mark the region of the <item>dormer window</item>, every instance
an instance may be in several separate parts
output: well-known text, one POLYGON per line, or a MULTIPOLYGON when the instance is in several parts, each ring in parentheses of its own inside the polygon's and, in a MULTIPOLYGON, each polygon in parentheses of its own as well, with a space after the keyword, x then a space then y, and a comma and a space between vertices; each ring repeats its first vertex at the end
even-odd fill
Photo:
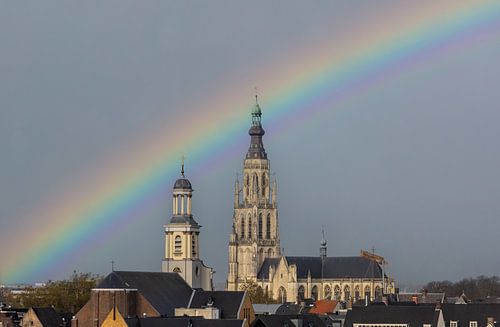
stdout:
POLYGON ((477 321, 470 321, 469 326, 470 327, 477 327, 478 326, 477 321))
POLYGON ((458 325, 457 321, 450 321, 450 327, 457 327, 458 325))

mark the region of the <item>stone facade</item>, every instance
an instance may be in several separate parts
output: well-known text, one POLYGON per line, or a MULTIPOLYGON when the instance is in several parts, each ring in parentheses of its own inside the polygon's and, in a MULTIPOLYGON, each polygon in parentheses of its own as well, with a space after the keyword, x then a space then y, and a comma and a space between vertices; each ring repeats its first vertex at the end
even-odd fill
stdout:
POLYGON ((271 184, 270 163, 263 145, 262 138, 265 133, 262 127, 261 121, 262 111, 257 101, 252 111, 252 123, 249 133, 251 141, 243 166, 243 178, 241 187, 238 177, 235 184, 233 224, 229 242, 227 290, 239 290, 248 282, 257 283, 268 295, 283 302, 295 302, 298 298, 331 299, 346 301, 367 298, 371 301, 384 293, 394 293, 394 280, 385 275, 383 269, 377 261, 364 257, 327 257, 327 241, 322 238, 319 257, 285 257, 281 255, 279 232, 277 200, 277 184, 275 178, 271 184))
MULTIPOLYGON (((323 277, 315 275, 313 259, 320 259, 316 257, 287 257, 283 256, 275 262, 266 267, 262 267, 256 282, 267 293, 280 302, 294 302, 301 299, 310 298, 317 300, 328 299, 348 302, 367 298, 370 300, 381 299, 382 293, 394 293, 395 289, 394 280, 386 276, 382 279, 382 272, 378 264, 362 257, 354 257, 324 258, 337 266, 344 265, 353 267, 353 263, 357 266, 349 272, 337 274, 331 271, 332 264, 323 264, 323 277)), ((344 267, 339 267, 341 271, 345 271, 344 267)))
POLYGON ((261 264, 267 258, 280 257, 280 247, 278 217, 278 212, 276 198, 277 184, 275 178, 271 186, 270 164, 262 142, 262 137, 265 133, 261 125, 261 111, 257 102, 252 113, 252 125, 250 129, 251 143, 244 162, 242 187, 237 179, 235 184, 234 203, 233 226, 229 246, 229 260, 227 289, 231 291, 240 290, 242 285, 249 281, 255 281, 261 264))

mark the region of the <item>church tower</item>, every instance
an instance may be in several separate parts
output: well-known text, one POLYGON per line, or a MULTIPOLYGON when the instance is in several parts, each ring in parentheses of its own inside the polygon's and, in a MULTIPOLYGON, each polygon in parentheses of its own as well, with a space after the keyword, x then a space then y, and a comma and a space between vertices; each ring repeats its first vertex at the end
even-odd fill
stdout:
POLYGON ((164 226, 165 230, 165 256, 162 263, 162 272, 178 272, 188 284, 193 288, 201 288, 205 290, 213 290, 212 279, 213 269, 204 265, 203 261, 200 258, 199 244, 200 226, 193 217, 192 212, 192 196, 193 190, 190 181, 184 176, 184 163, 182 163, 181 176, 174 184, 172 195, 172 217, 167 225, 164 226))
POLYGON ((256 97, 256 102, 251 112, 252 122, 249 132, 251 138, 250 145, 244 161, 241 185, 237 177, 235 184, 233 223, 229 244, 229 260, 227 287, 230 291, 239 290, 242 285, 248 281, 256 281, 258 271, 265 258, 273 258, 281 256, 278 223, 278 214, 276 198, 277 186, 276 179, 274 179, 271 186, 270 165, 262 140, 265 133, 261 123, 262 112, 256 97))

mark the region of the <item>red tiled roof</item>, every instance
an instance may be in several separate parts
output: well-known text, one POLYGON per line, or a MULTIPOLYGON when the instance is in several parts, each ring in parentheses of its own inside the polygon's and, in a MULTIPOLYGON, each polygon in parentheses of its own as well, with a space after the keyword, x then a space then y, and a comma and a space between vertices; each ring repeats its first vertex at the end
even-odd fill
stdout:
POLYGON ((314 305, 309 312, 311 314, 324 314, 333 313, 334 310, 337 305, 337 301, 333 300, 319 300, 314 303, 314 305))

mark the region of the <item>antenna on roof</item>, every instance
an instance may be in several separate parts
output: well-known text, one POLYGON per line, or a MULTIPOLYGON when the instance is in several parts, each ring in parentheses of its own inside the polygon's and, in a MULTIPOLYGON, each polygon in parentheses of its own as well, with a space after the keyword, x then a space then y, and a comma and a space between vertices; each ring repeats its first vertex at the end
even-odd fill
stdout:
POLYGON ((115 264, 114 260, 111 260, 111 271, 114 272, 114 262, 115 264))

